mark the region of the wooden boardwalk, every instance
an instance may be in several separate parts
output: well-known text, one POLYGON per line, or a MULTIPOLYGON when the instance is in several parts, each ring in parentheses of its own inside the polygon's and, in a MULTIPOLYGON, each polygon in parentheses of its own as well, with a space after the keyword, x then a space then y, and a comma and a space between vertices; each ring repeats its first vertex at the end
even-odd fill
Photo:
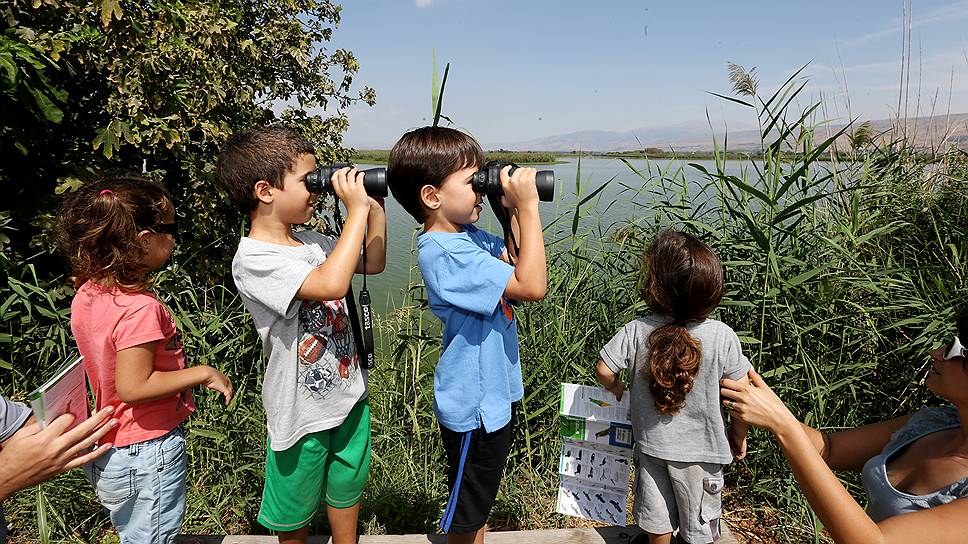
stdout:
MULTIPOLYGON (((642 531, 636 527, 608 527, 604 528, 559 529, 526 531, 488 532, 485 538, 486 544, 628 544, 631 538, 642 531)), ((176 544, 276 544, 279 540, 274 536, 201 536, 181 535, 176 540, 176 544)), ((359 544, 446 544, 446 535, 362 535, 359 540, 359 544)), ((738 542, 724 525, 723 537, 716 544, 738 544, 738 542)), ((309 538, 309 544, 329 544, 331 539, 327 536, 315 536, 309 538)))

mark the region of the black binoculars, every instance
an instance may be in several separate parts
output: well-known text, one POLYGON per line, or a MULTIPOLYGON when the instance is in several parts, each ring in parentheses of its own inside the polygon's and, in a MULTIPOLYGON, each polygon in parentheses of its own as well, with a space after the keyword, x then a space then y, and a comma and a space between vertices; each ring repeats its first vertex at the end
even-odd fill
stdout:
MULTIPOLYGON (((336 163, 321 166, 306 175, 306 188, 312 193, 334 193, 331 181, 333 174, 339 169, 353 166, 348 163, 336 163)), ((386 168, 374 168, 361 171, 364 173, 363 185, 367 194, 372 197, 383 198, 388 195, 388 188, 386 180, 386 168)))
MULTIPOLYGON (((505 166, 510 165, 509 175, 515 171, 519 166, 513 162, 491 161, 483 166, 480 171, 474 174, 472 181, 473 190, 477 193, 492 196, 502 196, 504 192, 500 180, 500 172, 505 166)), ((555 183, 554 172, 550 170, 537 171, 535 180, 539 201, 553 201, 554 197, 555 183)))

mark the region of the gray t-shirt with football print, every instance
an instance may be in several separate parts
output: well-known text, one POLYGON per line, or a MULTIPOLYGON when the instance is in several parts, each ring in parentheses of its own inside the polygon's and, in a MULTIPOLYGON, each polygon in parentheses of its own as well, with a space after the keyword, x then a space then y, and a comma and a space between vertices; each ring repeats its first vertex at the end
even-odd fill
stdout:
POLYGON ((325 260, 335 246, 337 240, 314 231, 304 231, 293 234, 304 245, 285 246, 242 237, 231 266, 235 284, 254 322, 268 358, 262 393, 271 448, 276 451, 288 449, 305 434, 335 428, 342 423, 356 403, 367 396, 367 371, 360 367, 344 299, 323 302, 296 299, 296 294, 308 275, 325 260))

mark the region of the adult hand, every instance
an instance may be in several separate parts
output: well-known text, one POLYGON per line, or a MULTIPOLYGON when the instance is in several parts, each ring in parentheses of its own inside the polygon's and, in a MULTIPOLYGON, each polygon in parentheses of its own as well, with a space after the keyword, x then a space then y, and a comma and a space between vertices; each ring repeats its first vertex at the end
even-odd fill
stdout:
POLYGON ((774 433, 790 423, 797 424, 797 420, 785 405, 754 370, 750 369, 748 373, 749 384, 734 380, 722 379, 720 393, 723 398, 723 405, 735 418, 754 426, 767 429, 774 433))
POLYGON ((61 415, 42 430, 37 422, 29 422, 3 443, 0 452, 0 502, 18 490, 47 480, 63 472, 80 466, 106 453, 113 443, 100 444, 94 451, 85 452, 103 436, 117 425, 117 420, 109 419, 115 408, 106 407, 72 429, 66 431, 75 418, 72 414, 61 415))

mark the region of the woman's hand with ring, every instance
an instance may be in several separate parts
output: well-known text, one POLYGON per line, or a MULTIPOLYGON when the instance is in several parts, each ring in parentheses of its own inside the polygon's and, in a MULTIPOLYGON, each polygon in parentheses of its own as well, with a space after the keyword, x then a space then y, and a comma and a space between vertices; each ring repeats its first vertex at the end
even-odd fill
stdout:
POLYGON ((781 400, 753 369, 749 369, 748 375, 750 383, 746 384, 736 380, 724 379, 720 381, 721 388, 720 393, 723 399, 723 405, 734 417, 751 425, 770 430, 774 432, 788 424, 798 424, 796 419, 781 400))

